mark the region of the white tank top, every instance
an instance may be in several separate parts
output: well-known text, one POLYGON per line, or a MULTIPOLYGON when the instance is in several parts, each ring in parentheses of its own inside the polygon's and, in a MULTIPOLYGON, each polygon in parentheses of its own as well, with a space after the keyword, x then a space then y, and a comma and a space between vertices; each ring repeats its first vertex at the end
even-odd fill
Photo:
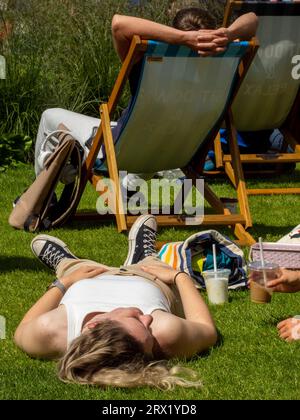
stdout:
POLYGON ((85 317, 89 314, 95 312, 108 312, 117 308, 124 307, 137 307, 145 314, 150 314, 155 310, 159 309, 170 313, 170 307, 166 298, 160 288, 141 277, 137 276, 108 275, 82 280, 77 282, 68 289, 60 303, 65 306, 67 314, 68 330, 68 348, 72 341, 81 334, 82 326, 85 317))

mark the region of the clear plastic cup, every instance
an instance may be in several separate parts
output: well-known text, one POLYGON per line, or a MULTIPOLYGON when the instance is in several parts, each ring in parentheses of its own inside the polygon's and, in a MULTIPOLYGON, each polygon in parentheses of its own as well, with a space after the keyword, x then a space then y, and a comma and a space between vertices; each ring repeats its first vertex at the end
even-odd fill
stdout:
POLYGON ((248 265, 249 272, 250 290, 251 301, 255 303, 270 303, 272 298, 272 289, 268 288, 267 285, 268 282, 277 278, 279 274, 279 266, 273 263, 265 262, 264 267, 260 261, 255 261, 248 265))
POLYGON ((229 276, 231 272, 229 269, 218 269, 217 271, 211 270, 204 271, 202 274, 204 278, 208 297, 210 303, 215 304, 223 304, 228 302, 228 284, 229 276))

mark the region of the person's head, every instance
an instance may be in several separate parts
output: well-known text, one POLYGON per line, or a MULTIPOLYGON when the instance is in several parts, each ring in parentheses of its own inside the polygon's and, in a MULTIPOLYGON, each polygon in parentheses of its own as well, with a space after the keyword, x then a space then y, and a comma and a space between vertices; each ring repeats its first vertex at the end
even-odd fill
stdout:
POLYGON ((192 7, 190 8, 184 8, 178 11, 173 20, 173 27, 180 30, 187 31, 205 29, 217 29, 217 23, 215 19, 207 10, 197 7, 192 7))
POLYGON ((177 376, 182 368, 168 368, 165 363, 155 362, 153 352, 154 340, 150 328, 152 317, 142 314, 138 308, 120 308, 108 313, 97 315, 87 322, 80 336, 72 342, 64 357, 59 361, 58 375, 63 382, 74 382, 82 384, 105 386, 132 387, 146 385, 169 389, 175 385, 188 386, 201 386, 199 381, 192 382, 177 376))
POLYGON ((132 337, 141 345, 142 350, 150 359, 153 355, 154 339, 152 334, 151 325, 153 318, 151 315, 145 314, 138 308, 134 307, 130 307, 126 308, 118 308, 109 312, 97 314, 88 321, 85 324, 82 330, 83 333, 87 332, 105 321, 115 321, 132 337))

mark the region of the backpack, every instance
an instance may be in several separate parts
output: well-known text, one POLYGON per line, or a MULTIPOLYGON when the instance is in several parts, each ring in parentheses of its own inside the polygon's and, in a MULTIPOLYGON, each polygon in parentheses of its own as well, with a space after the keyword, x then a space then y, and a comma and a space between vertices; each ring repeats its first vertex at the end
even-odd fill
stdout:
POLYGON ((76 208, 80 185, 83 151, 81 145, 66 131, 66 127, 60 125, 60 133, 58 137, 59 142, 55 150, 48 158, 45 163, 45 167, 37 177, 30 187, 19 197, 15 200, 13 209, 9 217, 9 224, 16 229, 23 229, 31 232, 58 227, 65 223, 74 212, 76 208), (67 167, 72 167, 75 175, 68 183, 61 188, 59 182, 63 176, 67 167), (60 190, 59 199, 56 190, 60 190))
POLYGON ((208 230, 194 234, 182 242, 167 243, 161 249, 159 253, 159 258, 164 262, 172 266, 174 269, 184 271, 192 277, 195 283, 198 288, 205 288, 205 283, 201 272, 213 269, 213 264, 212 245, 215 244, 217 253, 217 264, 218 268, 230 269, 231 273, 229 279, 229 289, 241 289, 247 287, 247 282, 246 271, 247 267, 243 252, 235 243, 215 230, 208 230))

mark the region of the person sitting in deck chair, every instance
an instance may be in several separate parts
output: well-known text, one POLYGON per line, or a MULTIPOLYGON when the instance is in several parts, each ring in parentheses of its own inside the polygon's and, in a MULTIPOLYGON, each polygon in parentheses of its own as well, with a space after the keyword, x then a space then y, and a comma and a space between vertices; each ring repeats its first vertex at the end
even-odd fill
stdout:
MULTIPOLYGON (((252 13, 246 14, 240 17, 228 28, 218 28, 214 17, 204 9, 194 7, 182 9, 177 13, 173 21, 173 27, 168 26, 144 19, 129 16, 115 15, 112 20, 112 30, 114 46, 122 62, 126 57, 133 36, 138 35, 144 39, 151 39, 173 44, 188 46, 203 56, 207 56, 224 52, 228 43, 236 39, 249 39, 255 35, 258 23, 256 15, 252 13)), ((57 141, 53 135, 57 129, 58 125, 62 122, 70 131, 72 136, 81 143, 87 153, 99 125, 99 119, 58 108, 46 110, 42 115, 37 136, 35 150, 35 171, 37 176, 44 167, 45 161, 57 145, 57 141)), ((129 77, 131 93, 133 98, 137 88, 137 84, 141 68, 141 62, 137 62, 133 68, 129 77)), ((118 121, 112 124, 113 138, 117 139, 128 116, 130 103, 118 121)), ((128 183, 136 177, 129 174, 124 182, 128 183)), ((99 154, 99 159, 103 158, 103 149, 99 154)), ((67 178, 72 181, 72 176, 67 178)))

